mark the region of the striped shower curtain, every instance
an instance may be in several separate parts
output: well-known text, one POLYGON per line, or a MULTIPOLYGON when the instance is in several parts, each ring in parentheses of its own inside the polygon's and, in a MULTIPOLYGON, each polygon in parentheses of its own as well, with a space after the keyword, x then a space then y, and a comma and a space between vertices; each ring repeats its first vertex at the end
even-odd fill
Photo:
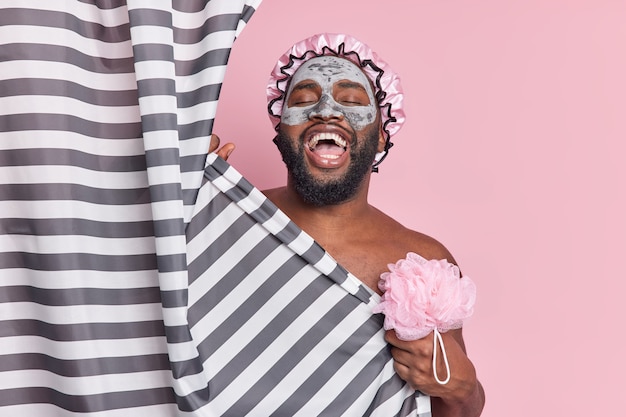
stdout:
POLYGON ((48 0, 1 0, 0 5, 0 416, 295 416, 430 416, 428 397, 417 394, 395 375, 381 328, 381 318, 370 313, 378 297, 334 261, 228 163, 206 152, 231 46, 262 0, 48 0))

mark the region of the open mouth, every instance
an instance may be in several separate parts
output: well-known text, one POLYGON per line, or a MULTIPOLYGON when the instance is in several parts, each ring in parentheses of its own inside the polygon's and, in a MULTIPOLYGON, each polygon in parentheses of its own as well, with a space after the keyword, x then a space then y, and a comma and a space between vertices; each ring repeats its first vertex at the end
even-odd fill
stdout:
POLYGON ((346 140, 336 133, 328 132, 324 132, 322 133, 317 133, 310 138, 307 145, 310 151, 324 159, 336 159, 342 156, 347 149, 347 144, 346 140))

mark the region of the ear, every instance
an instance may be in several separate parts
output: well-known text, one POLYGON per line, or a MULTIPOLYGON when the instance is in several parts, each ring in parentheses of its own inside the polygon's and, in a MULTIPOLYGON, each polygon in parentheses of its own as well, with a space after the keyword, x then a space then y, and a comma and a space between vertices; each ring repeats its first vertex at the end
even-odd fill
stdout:
POLYGON ((382 124, 379 125, 379 130, 378 135, 379 133, 378 142, 378 146, 377 151, 382 153, 385 149, 386 143, 386 136, 382 126, 382 124))

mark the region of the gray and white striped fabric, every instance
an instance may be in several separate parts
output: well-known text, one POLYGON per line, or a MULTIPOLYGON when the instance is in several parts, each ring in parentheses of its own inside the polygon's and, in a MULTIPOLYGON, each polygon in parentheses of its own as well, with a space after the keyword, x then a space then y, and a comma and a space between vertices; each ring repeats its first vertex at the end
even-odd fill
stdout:
POLYGON ((150 0, 96 0, 68 1, 4 0, 0 3, 0 415, 14 416, 226 416, 365 415, 430 416, 429 398, 412 392, 393 372, 392 362, 382 336, 380 316, 370 314, 377 297, 344 270, 225 161, 206 153, 230 48, 262 0, 187 0, 162 2, 150 0))

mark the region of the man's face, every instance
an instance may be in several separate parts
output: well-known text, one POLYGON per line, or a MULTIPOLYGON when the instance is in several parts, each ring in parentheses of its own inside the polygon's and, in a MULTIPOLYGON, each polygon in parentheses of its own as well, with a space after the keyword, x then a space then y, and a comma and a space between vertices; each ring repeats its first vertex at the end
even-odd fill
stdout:
POLYGON ((370 82, 358 66, 345 59, 329 56, 312 58, 303 64, 292 77, 283 108, 277 139, 277 144, 297 190, 306 202, 317 205, 337 204, 351 199, 366 175, 370 172, 376 153, 384 148, 384 138, 382 134, 378 109, 370 82))

